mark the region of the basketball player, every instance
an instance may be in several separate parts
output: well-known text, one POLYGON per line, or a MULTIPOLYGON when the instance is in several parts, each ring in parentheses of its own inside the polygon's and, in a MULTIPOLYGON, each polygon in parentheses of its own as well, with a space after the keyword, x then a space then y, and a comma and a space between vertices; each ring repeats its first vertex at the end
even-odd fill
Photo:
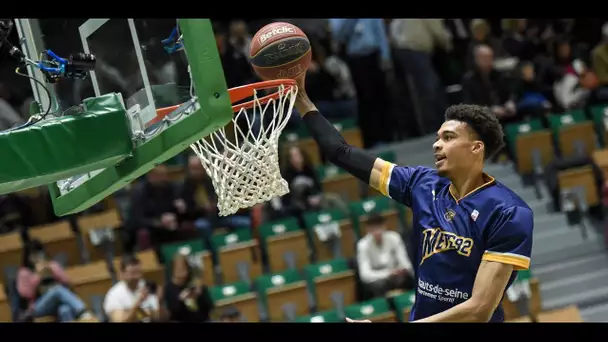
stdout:
MULTIPOLYGON (((445 121, 437 133, 437 139, 433 146, 436 168, 398 166, 376 157, 361 149, 348 145, 340 134, 320 113, 304 91, 305 76, 298 79, 299 92, 295 105, 308 129, 318 144, 322 152, 330 161, 389 197, 411 208, 413 213, 415 250, 416 296, 409 322, 502 322, 504 317, 500 302, 507 287, 513 282, 517 270, 529 269, 532 244, 533 214, 528 205, 513 192, 483 172, 484 162, 503 146, 503 133, 500 124, 489 108, 472 105, 454 105, 446 110, 445 121)), ((370 322, 352 320, 348 322, 370 322)))

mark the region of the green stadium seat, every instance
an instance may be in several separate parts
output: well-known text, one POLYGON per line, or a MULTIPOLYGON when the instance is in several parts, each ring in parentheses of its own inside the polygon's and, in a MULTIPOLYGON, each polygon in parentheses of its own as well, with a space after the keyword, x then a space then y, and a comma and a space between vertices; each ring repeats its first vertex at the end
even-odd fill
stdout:
POLYGON ((258 307, 258 299, 255 293, 251 291, 248 283, 243 281, 230 284, 215 286, 209 288, 210 297, 217 311, 220 311, 224 308, 232 306, 238 309, 244 320, 251 322, 258 322, 260 318, 258 307))
POLYGON ((505 126, 505 138, 509 148, 510 148, 514 154, 516 151, 515 146, 518 136, 532 133, 538 131, 543 130, 543 126, 540 119, 534 119, 527 122, 516 123, 512 123, 505 126))
POLYGON ((294 321, 297 323, 343 323, 346 321, 342 318, 341 318, 338 312, 334 310, 335 311, 330 311, 299 317, 294 321))
POLYGON ((558 145, 562 156, 567 157, 578 155, 589 155, 595 150, 597 143, 593 121, 587 120, 584 110, 577 110, 559 115, 555 114, 549 115, 549 124, 552 131, 558 142, 558 145))
POLYGON ((361 182, 359 180, 342 169, 332 164, 324 166, 319 166, 316 171, 320 182, 321 182, 324 193, 333 193, 338 195, 346 201, 356 201, 360 199, 361 182))
POLYGON ((349 268, 346 259, 336 259, 331 261, 314 264, 305 267, 306 277, 316 299, 317 310, 323 311, 333 309, 337 309, 340 313, 346 306, 356 303, 356 297, 355 272, 349 268))
POLYGON ((165 268, 167 275, 171 275, 172 261, 174 256, 181 250, 189 253, 189 261, 191 265, 196 265, 204 279, 208 284, 213 284, 217 283, 214 267, 211 254, 200 239, 197 239, 188 241, 161 245, 161 254, 165 263, 165 268))
POLYGON ((409 318, 410 312, 414 304, 416 295, 414 291, 410 291, 394 297, 393 296, 393 300, 395 307, 397 316, 401 322, 408 322, 409 318))
POLYGON ((212 247, 218 256, 218 261, 222 275, 223 283, 232 283, 238 281, 245 281, 250 283, 252 279, 256 278, 262 274, 262 266, 260 253, 257 240, 253 239, 250 228, 241 228, 231 232, 215 235, 212 238, 212 247))
POLYGON ((394 231, 399 231, 400 215, 405 215, 404 211, 399 212, 394 204, 395 202, 384 196, 380 196, 376 197, 370 198, 357 202, 349 203, 349 207, 352 216, 353 226, 359 238, 365 234, 365 226, 369 214, 374 213, 382 215, 385 219, 387 228, 394 231))
POLYGON ((349 216, 339 209, 335 209, 309 213, 305 214, 304 219, 307 229, 311 237, 315 253, 316 261, 322 261, 331 260, 337 257, 343 257, 350 258, 355 256, 355 247, 357 240, 357 235, 352 226, 352 222, 349 216), (340 246, 334 250, 332 239, 324 240, 326 236, 332 236, 323 232, 332 232, 332 234, 339 231, 340 237, 340 246), (334 253, 339 251, 340 255, 334 253))
POLYGON ((360 320, 369 320, 373 322, 396 322, 396 315, 390 308, 388 300, 385 298, 377 298, 375 299, 351 305, 345 308, 345 316, 351 319, 360 320))
POLYGON ((288 219, 266 223, 258 228, 262 242, 262 245, 268 256, 268 263, 271 272, 281 272, 290 269, 301 269, 309 263, 310 251, 308 244, 308 239, 305 231, 300 228, 296 218, 288 218, 288 219))
POLYGON ((297 317, 308 314, 309 310, 307 283, 302 275, 297 270, 289 270, 284 272, 272 274, 264 275, 256 279, 256 286, 263 304, 267 311, 269 319, 274 322, 287 321, 293 321, 297 317))
POLYGON ((608 147, 608 121, 605 119, 608 115, 608 106, 601 105, 590 108, 590 112, 592 119, 594 123, 596 132, 603 147, 608 147))

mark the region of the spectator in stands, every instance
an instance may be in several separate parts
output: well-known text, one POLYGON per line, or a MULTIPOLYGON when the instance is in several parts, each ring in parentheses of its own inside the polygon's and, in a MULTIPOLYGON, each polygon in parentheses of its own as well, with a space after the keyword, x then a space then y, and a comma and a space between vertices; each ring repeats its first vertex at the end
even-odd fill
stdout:
POLYGON ((80 319, 87 319, 92 317, 82 300, 69 289, 69 280, 62 267, 56 262, 48 259, 43 246, 38 240, 33 240, 25 245, 23 253, 23 263, 17 277, 17 289, 20 296, 29 302, 29 306, 21 318, 24 322, 32 318, 48 316, 56 316, 60 322, 68 322, 80 319))
POLYGON ((210 298, 207 286, 203 284, 203 279, 197 279, 188 261, 188 253, 178 253, 174 258, 172 264, 172 277, 165 290, 165 298, 169 313, 170 321, 179 322, 206 322, 210 321, 210 316, 213 309, 213 304, 210 298))
POLYGON ((400 236, 397 232, 386 229, 384 217, 376 213, 369 214, 367 225, 367 233, 357 244, 357 259, 359 274, 361 280, 365 288, 375 297, 382 297, 389 291, 399 289, 411 289, 415 286, 413 268, 405 246, 400 236))
POLYGON ((347 64, 337 56, 329 53, 328 48, 318 43, 312 42, 313 59, 307 71, 307 92, 322 113, 329 119, 357 118, 357 112, 356 90, 352 80, 351 74, 347 64))
POLYGON ((551 108, 551 104, 545 95, 551 92, 550 87, 545 87, 537 78, 535 72, 535 65, 531 62, 524 62, 519 65, 520 76, 517 82, 513 98, 516 104, 516 110, 520 116, 530 115, 535 116, 543 114, 547 110, 551 108))
POLYGON ((527 19, 502 19, 503 37, 503 49, 511 56, 516 57, 521 61, 529 61, 533 60, 537 52, 537 48, 533 39, 533 35, 536 32, 532 30, 528 30, 528 23, 527 19))
POLYGON ((234 215, 223 217, 218 217, 217 200, 217 196, 214 190, 213 185, 200 160, 195 154, 188 157, 188 173, 184 181, 180 194, 181 201, 184 207, 185 218, 194 222, 195 227, 199 233, 206 237, 210 237, 214 228, 220 227, 232 229, 251 226, 251 220, 246 211, 242 211, 234 215))
POLYGON ((224 73, 228 88, 245 85, 254 82, 255 78, 253 71, 248 60, 247 55, 242 54, 242 49, 237 49, 229 42, 226 31, 226 28, 222 25, 215 23, 213 29, 224 73))
POLYGON ((602 41, 593 49, 592 54, 592 66, 594 71, 598 77, 601 89, 600 92, 604 93, 602 97, 608 99, 608 22, 602 26, 602 41))
POLYGON ((443 24, 442 19, 394 19, 391 23, 390 32, 395 54, 394 63, 399 64, 398 69, 406 74, 402 76, 405 81, 411 76, 415 89, 412 96, 420 99, 421 115, 421 128, 424 134, 435 132, 443 122, 446 105, 445 91, 436 70, 433 68, 432 55, 437 47, 447 52, 452 49, 451 35, 443 24))
POLYGON ((110 288, 105 297, 103 306, 105 313, 111 322, 145 322, 160 321, 164 320, 167 316, 162 304, 164 291, 161 286, 144 280, 140 260, 132 255, 124 255, 121 261, 120 268, 120 280, 110 288))
POLYGON ((283 157, 284 163, 282 173, 284 179, 288 182, 290 190, 287 201, 294 210, 299 213, 310 210, 319 210, 322 203, 322 188, 313 166, 305 152, 297 145, 293 145, 286 148, 287 156, 283 157))
POLYGON ((252 37, 244 20, 238 19, 230 22, 229 31, 230 34, 229 41, 236 51, 238 51, 245 56, 249 56, 250 48, 250 44, 252 37))
POLYGON ((470 24, 471 38, 468 48, 467 59, 467 63, 468 69, 472 69, 475 65, 475 60, 474 53, 477 46, 482 45, 490 46, 493 50, 496 57, 499 57, 504 55, 501 41, 494 37, 491 32, 491 28, 486 19, 473 19, 470 24))
POLYGON ((492 48, 486 45, 477 45, 475 52, 475 68, 465 74, 463 81, 463 94, 465 103, 481 105, 491 107, 493 111, 503 123, 510 122, 515 120, 516 110, 515 103, 510 99, 511 94, 507 80, 500 72, 494 70, 493 65, 494 57, 492 48))
POLYGON ((179 240, 182 235, 180 229, 180 215, 185 213, 185 205, 179 201, 177 194, 177 190, 169 180, 167 166, 162 164, 156 167, 147 173, 144 180, 136 184, 132 192, 130 212, 129 218, 127 223, 130 233, 134 235, 140 230, 148 231, 153 246, 159 248, 162 244, 174 241, 179 240))
POLYGON ((236 323, 241 322, 243 321, 242 316, 238 309, 235 307, 232 306, 225 308, 222 312, 220 316, 220 322, 227 323, 236 323))
POLYGON ((390 117, 389 105, 390 101, 385 72, 390 69, 391 63, 390 49, 383 21, 382 19, 364 19, 351 18, 347 19, 330 19, 330 25, 333 38, 340 47, 339 56, 344 58, 350 69, 357 94, 358 102, 359 125, 361 129, 365 147, 371 147, 380 143, 386 143, 392 139, 391 127, 386 126, 386 122, 391 122, 390 117))

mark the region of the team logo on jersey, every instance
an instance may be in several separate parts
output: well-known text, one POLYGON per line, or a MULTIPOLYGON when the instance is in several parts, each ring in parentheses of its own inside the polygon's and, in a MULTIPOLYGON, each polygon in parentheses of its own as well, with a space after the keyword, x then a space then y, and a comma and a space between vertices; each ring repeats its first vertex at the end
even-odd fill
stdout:
POLYGON ((444 217, 446 221, 450 222, 456 215, 455 211, 451 209, 449 209, 444 213, 444 217))
POLYGON ((472 239, 456 235, 454 233, 445 231, 440 228, 430 228, 424 230, 422 236, 422 256, 420 266, 425 260, 434 255, 440 253, 453 250, 459 254, 466 257, 470 256, 474 243, 472 239))

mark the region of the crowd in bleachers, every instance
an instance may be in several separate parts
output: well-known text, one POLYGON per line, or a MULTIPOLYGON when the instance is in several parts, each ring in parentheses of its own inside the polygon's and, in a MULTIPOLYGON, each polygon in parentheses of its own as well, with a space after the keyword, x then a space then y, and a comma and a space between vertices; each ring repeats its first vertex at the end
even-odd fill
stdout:
MULTIPOLYGON (((291 189, 288 195, 226 217, 218 217, 216 193, 198 158, 188 151, 164 163, 87 211, 66 217, 55 217, 45 188, 0 196, 0 262, 4 294, 0 293, 0 320, 119 321, 341 321, 345 315, 354 319, 368 317, 378 321, 407 321, 407 313, 413 302, 414 274, 408 242, 408 212, 337 168, 327 164, 296 114, 283 136, 281 159, 282 174, 291 189)), ((293 19, 310 37, 314 57, 307 75, 307 93, 351 144, 368 148, 434 132, 442 122, 446 105, 463 102, 490 105, 506 127, 507 155, 516 161, 522 174, 547 165, 552 157, 523 156, 526 144, 517 136, 547 128, 558 130, 566 114, 577 123, 591 118, 596 125, 591 127, 592 136, 601 131, 605 113, 590 110, 608 101, 608 26, 593 20, 574 20, 474 19, 293 19)), ((214 30, 228 88, 256 81, 246 58, 252 34, 266 22, 215 21, 214 30)), ((31 92, 0 85, 0 121, 6 129, 25 117, 31 92)), ((382 155, 385 160, 394 161, 394 154, 382 155)), ((533 302, 529 311, 539 311, 533 302)))

